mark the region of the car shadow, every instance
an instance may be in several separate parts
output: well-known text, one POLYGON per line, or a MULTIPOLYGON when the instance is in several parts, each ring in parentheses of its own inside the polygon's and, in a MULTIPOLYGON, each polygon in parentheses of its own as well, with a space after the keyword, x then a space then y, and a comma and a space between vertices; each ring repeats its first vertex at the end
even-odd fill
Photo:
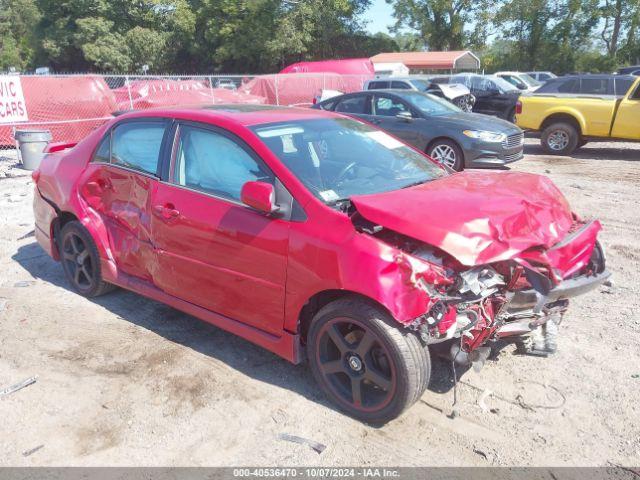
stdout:
POLYGON ((599 147, 597 143, 589 144, 577 150, 569 156, 558 156, 547 154, 539 144, 525 144, 523 152, 527 155, 545 156, 551 159, 556 158, 560 160, 565 159, 604 160, 640 161, 640 144, 635 148, 599 147))
MULTIPOLYGON (((161 303, 123 289, 118 289, 110 293, 88 300, 106 309, 118 317, 163 337, 169 341, 183 346, 222 362, 235 370, 251 378, 293 391, 310 400, 337 411, 336 406, 324 395, 316 384, 306 364, 294 365, 272 353, 222 329, 161 303)), ((75 293, 67 282, 60 264, 52 259, 34 242, 20 247, 12 258, 35 278, 75 293)), ((432 374, 429 390, 439 394, 444 394, 452 388, 454 383, 450 362, 445 362, 432 355, 432 374)), ((467 369, 462 367, 457 367, 458 381, 467 369)))

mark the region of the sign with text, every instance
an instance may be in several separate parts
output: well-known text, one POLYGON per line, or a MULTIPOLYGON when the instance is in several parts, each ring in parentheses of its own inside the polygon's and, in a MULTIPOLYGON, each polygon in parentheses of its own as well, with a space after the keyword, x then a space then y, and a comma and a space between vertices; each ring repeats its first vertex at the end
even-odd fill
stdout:
POLYGON ((17 122, 28 121, 28 115, 20 78, 19 76, 12 76, 0 75, 0 124, 14 123, 17 122))

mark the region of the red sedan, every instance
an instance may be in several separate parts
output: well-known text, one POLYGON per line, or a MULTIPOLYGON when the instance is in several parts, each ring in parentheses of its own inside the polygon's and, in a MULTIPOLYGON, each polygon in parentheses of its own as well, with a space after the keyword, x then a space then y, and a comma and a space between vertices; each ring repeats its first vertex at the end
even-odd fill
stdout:
POLYGON ((581 220, 570 208, 563 196, 546 177, 514 172, 467 172, 450 174, 421 153, 368 124, 325 111, 247 105, 141 111, 116 117, 69 150, 49 154, 34 174, 36 233, 39 243, 55 259, 60 261, 69 282, 78 293, 92 298, 119 286, 165 303, 243 337, 297 364, 306 355, 318 383, 339 406, 351 415, 369 422, 384 422, 395 417, 421 397, 430 380, 430 348, 438 344, 459 362, 483 361, 491 345, 512 340, 534 352, 554 351, 556 329, 570 298, 594 288, 607 278, 604 256, 596 238, 601 224, 581 220))

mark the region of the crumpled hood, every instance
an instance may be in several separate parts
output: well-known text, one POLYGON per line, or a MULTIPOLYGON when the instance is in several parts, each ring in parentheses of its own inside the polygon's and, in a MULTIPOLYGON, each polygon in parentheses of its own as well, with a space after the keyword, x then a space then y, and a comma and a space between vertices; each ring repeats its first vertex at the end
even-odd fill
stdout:
POLYGON ((354 196, 350 198, 358 212, 369 221, 444 250, 464 265, 471 266, 509 259, 521 252, 535 246, 551 247, 565 237, 573 224, 573 217, 567 201, 550 179, 540 175, 512 172, 486 172, 479 171, 459 173, 413 187, 384 193, 354 196))

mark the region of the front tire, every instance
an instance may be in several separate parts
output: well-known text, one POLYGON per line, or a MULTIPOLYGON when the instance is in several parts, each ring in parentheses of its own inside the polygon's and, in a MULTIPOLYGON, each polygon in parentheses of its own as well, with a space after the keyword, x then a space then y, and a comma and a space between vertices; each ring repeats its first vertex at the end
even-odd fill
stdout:
POLYGON ((307 344, 308 359, 315 379, 327 395, 344 411, 357 419, 371 423, 385 423, 397 417, 421 397, 429 383, 431 368, 428 350, 413 333, 403 330, 383 309, 358 298, 350 297, 329 303, 317 313, 311 323, 307 344))
POLYGON ((563 122, 556 122, 546 127, 543 131, 541 137, 541 143, 543 148, 547 153, 557 155, 569 155, 576 150, 580 137, 576 128, 571 124, 563 122))
POLYGON ((434 142, 428 147, 427 154, 432 158, 438 162, 456 171, 462 171, 464 164, 464 159, 462 151, 456 143, 447 139, 439 139, 434 142))
POLYGON ((79 221, 71 221, 62 228, 59 238, 59 248, 61 261, 66 278, 76 292, 88 298, 100 296, 114 289, 114 285, 104 282, 102 278, 100 259, 95 243, 88 230, 79 221))

